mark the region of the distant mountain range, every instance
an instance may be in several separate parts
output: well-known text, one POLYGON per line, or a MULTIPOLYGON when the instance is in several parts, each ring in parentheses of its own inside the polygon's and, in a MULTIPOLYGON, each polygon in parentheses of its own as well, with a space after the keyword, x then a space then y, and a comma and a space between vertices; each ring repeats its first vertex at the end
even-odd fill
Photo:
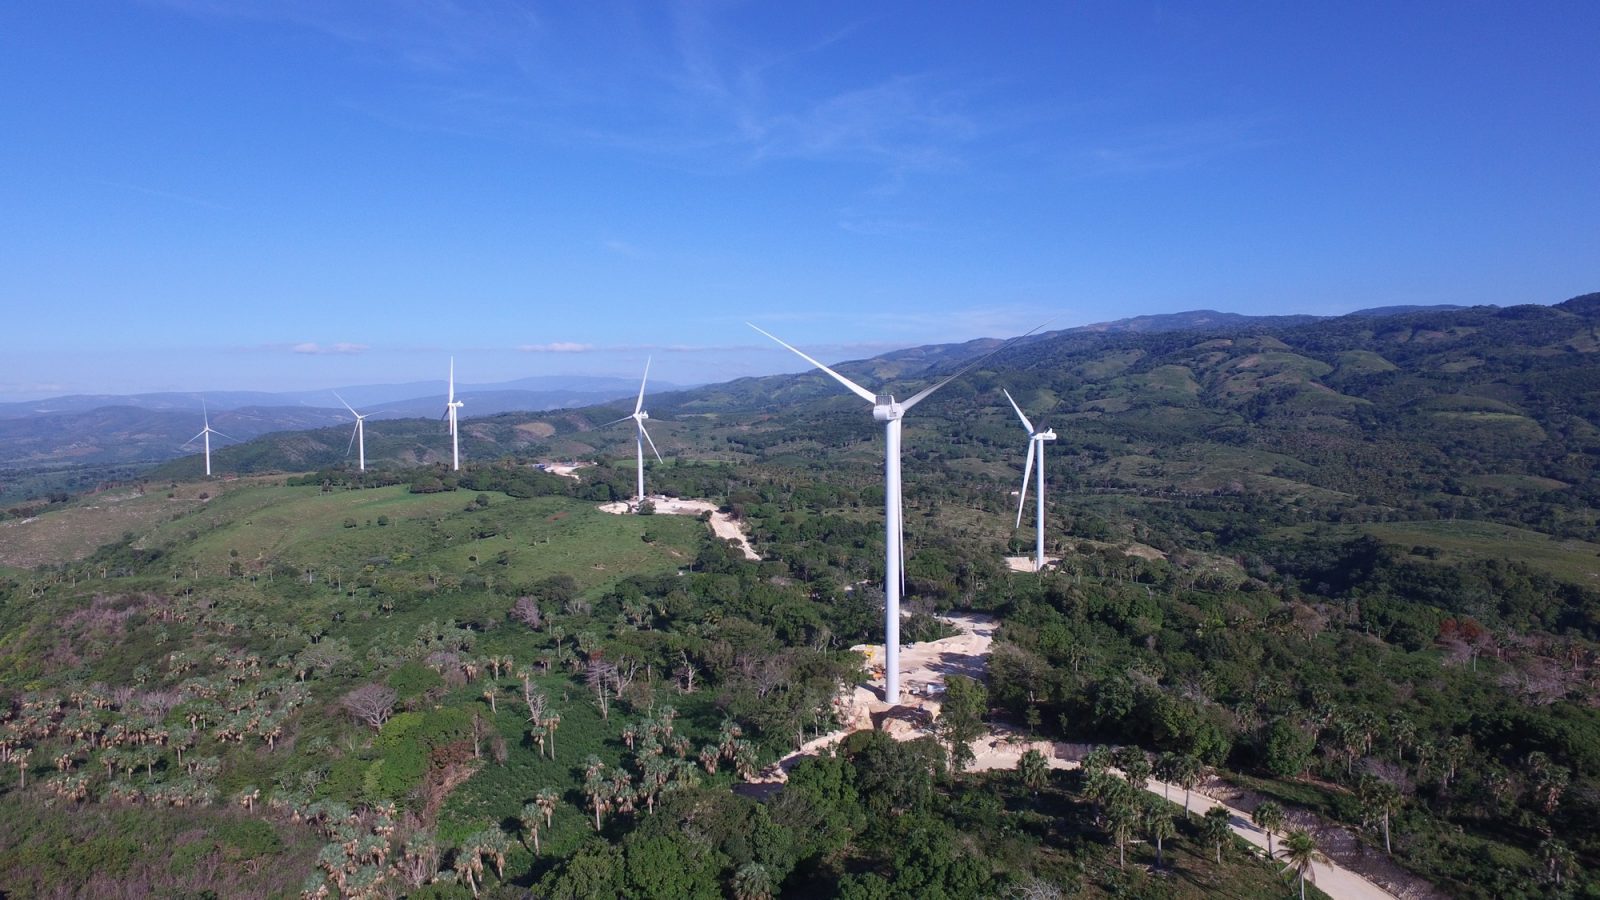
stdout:
MULTIPOLYGON (((328 390, 288 392, 157 393, 132 395, 79 395, 0 405, 0 468, 18 470, 62 467, 146 464, 195 454, 195 446, 183 446, 200 428, 201 399, 210 411, 212 426, 235 441, 213 442, 213 449, 279 432, 296 432, 284 462, 302 459, 309 465, 342 448, 350 417, 328 390), (331 429, 308 446, 304 432, 331 429)), ((1362 310, 1343 318, 1305 315, 1253 316, 1207 310, 1136 317, 1031 336, 1029 345, 1062 339, 1095 341, 1130 336, 1185 332, 1224 334, 1277 331, 1323 322, 1453 312, 1462 306, 1393 306, 1362 310)), ((467 419, 588 407, 632 397, 638 386, 631 378, 540 376, 493 384, 463 384, 458 390, 467 419)), ((908 348, 865 360, 839 364, 839 369, 888 386, 947 369, 1000 345, 997 339, 980 339, 961 343, 908 348)), ((732 408, 760 408, 775 399, 770 378, 747 378, 690 390, 670 383, 651 383, 657 408, 681 415, 712 414, 732 408)), ((359 385, 336 388, 339 395, 374 420, 436 419, 443 405, 443 383, 430 381, 388 385, 359 385)), ((396 457, 414 463, 433 458, 427 422, 390 429, 368 429, 369 459, 377 459, 389 430, 396 457)), ((810 381, 787 381, 779 393, 810 395, 810 381)), ((592 425, 580 414, 580 428, 592 425)), ((518 435, 512 445, 525 442, 526 435, 518 435)))
MULTIPOLYGON (((214 440, 213 449, 276 432, 308 430, 348 424, 352 419, 334 395, 334 391, 374 421, 410 418, 436 418, 444 405, 444 387, 439 381, 389 385, 357 385, 324 390, 273 393, 261 392, 152 393, 129 395, 76 395, 19 403, 0 404, 0 468, 17 469, 76 466, 110 466, 157 462, 196 453, 196 447, 183 445, 202 428, 202 400, 213 427, 228 438, 214 440)), ((586 376, 537 376, 499 383, 459 385, 464 420, 502 414, 590 406, 631 397, 639 386, 633 379, 586 376)), ((681 386, 658 381, 651 386, 673 391, 681 386)))
MULTIPOLYGON (((383 385, 357 385, 306 391, 278 392, 228 391, 204 392, 170 392, 121 395, 72 395, 25 402, 0 403, 0 419, 87 412, 106 407, 124 407, 154 411, 185 411, 199 414, 203 404, 212 411, 258 408, 306 407, 316 409, 341 409, 334 392, 363 412, 384 418, 434 414, 444 403, 445 386, 442 380, 383 385)), ((537 410, 589 404, 627 396, 637 390, 638 382, 628 378, 593 376, 534 376, 506 382, 458 385, 459 398, 469 404, 461 415, 490 415, 512 410, 537 410)), ((659 381, 661 388, 671 390, 682 386, 659 381)))

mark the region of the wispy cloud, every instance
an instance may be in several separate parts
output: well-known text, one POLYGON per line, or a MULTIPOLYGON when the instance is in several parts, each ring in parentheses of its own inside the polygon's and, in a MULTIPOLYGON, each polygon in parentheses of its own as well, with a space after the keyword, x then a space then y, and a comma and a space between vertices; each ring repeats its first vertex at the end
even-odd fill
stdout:
POLYGON ((1276 142, 1266 134, 1266 119, 1257 117, 1243 118, 1228 117, 1170 124, 1119 135, 1073 153, 1065 160, 1070 171, 1079 176, 1133 175, 1189 169, 1222 157, 1270 146, 1276 142))
POLYGON ((133 184, 96 179, 95 183, 124 190, 211 209, 226 211, 229 207, 200 197, 133 184))
POLYGON ((530 42, 541 30, 540 20, 533 12, 514 0, 481 0, 467 4, 448 0, 398 0, 376 6, 324 2, 320 0, 153 0, 167 8, 193 16, 285 23, 335 39, 367 55, 384 58, 423 72, 451 72, 482 65, 486 61, 501 63, 530 55, 530 42))
POLYGON ((368 345, 356 343, 342 342, 325 345, 314 342, 304 342, 292 345, 289 349, 296 354, 321 355, 350 355, 363 353, 371 349, 368 345))
POLYGON ((542 344, 528 344, 517 347, 518 351, 533 353, 585 353, 600 350, 595 345, 575 342, 553 342, 542 344))

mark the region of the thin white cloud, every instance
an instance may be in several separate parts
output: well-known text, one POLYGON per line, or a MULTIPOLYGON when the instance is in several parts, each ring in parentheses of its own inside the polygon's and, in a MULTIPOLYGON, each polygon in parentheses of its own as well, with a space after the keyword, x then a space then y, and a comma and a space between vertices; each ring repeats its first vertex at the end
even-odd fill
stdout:
POLYGON ((290 346, 291 351, 298 354, 319 355, 352 355, 365 352, 371 348, 367 345, 355 343, 341 342, 328 345, 324 345, 314 342, 303 342, 290 346))
POLYGON ((1270 146, 1276 142, 1263 134, 1265 122, 1260 118, 1228 117, 1157 126, 1118 136, 1082 150, 1067 159, 1067 165, 1073 173, 1082 176, 1133 175, 1190 169, 1218 158, 1270 146))
POLYGON ((518 351, 533 353, 585 353, 600 350, 595 345, 575 342, 551 342, 553 343, 520 345, 518 351))

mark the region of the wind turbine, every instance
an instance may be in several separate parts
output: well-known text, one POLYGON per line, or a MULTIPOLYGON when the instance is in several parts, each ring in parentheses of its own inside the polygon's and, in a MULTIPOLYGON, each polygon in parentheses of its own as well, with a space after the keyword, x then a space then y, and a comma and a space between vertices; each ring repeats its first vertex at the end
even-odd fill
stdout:
POLYGON ((644 426, 644 421, 649 418, 648 412, 643 410, 642 405, 651 360, 647 356, 647 362, 633 413, 608 423, 606 427, 631 419, 636 423, 637 465, 636 477, 638 502, 641 507, 645 500, 644 477, 644 462, 643 449, 647 441, 658 462, 664 462, 644 426))
MULTIPOLYGON (((355 428, 352 434, 351 444, 358 447, 358 471, 364 471, 364 420, 367 416, 358 413, 334 391, 336 397, 352 414, 356 420, 355 428)), ((351 448, 347 445, 347 457, 351 448)))
POLYGON ((459 446, 457 412, 464 404, 455 399, 455 394, 453 372, 453 357, 450 358, 450 367, 448 395, 445 415, 448 419, 449 425, 449 432, 452 438, 452 469, 459 471, 459 446))
POLYGON ((886 544, 885 591, 886 607, 885 632, 885 701, 891 704, 899 704, 899 605, 904 582, 903 563, 903 532, 901 512, 901 451, 902 417, 915 406, 943 386, 1021 338, 1015 338, 969 364, 950 376, 900 403, 890 394, 877 395, 841 375, 817 360, 751 323, 750 327, 788 349, 829 375, 850 391, 871 404, 873 419, 885 423, 885 530, 886 544))
POLYGON ((1016 527, 1020 527, 1022 512, 1025 502, 1029 479, 1037 450, 1039 464, 1036 494, 1036 526, 1035 571, 1042 571, 1045 565, 1044 542, 1045 491, 1044 442, 1057 440, 1053 430, 1037 431, 1008 392, 1002 387, 1002 392, 1011 404, 1029 436, 1029 442, 1023 478, 1019 498, 1016 527))
POLYGON ((220 437, 232 440, 232 438, 211 428, 209 424, 209 419, 205 404, 202 399, 202 406, 204 426, 202 430, 183 445, 192 444, 195 440, 204 438, 205 475, 209 477, 212 473, 210 451, 210 435, 216 434, 220 437))

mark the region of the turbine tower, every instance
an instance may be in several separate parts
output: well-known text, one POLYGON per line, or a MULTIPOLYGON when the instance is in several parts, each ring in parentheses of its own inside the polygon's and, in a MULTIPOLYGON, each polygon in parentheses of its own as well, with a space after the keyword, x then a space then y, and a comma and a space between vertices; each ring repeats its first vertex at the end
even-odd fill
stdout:
POLYGON ((644 461, 643 450, 647 441, 658 462, 664 462, 648 433, 643 422, 649 418, 648 412, 644 411, 642 407, 651 359, 647 356, 647 362, 633 413, 608 423, 607 427, 631 419, 636 423, 637 465, 636 476, 638 505, 642 506, 645 499, 644 476, 644 461))
POLYGON ((940 388, 1020 338, 1016 338, 965 366, 954 374, 898 403, 891 394, 876 395, 799 350, 751 323, 746 324, 814 365, 856 395, 871 404, 873 418, 885 424, 885 518, 886 560, 885 583, 886 615, 885 670, 885 701, 891 704, 899 703, 899 606, 904 581, 903 564, 903 533, 901 513, 901 454, 902 416, 940 388))
POLYGON ((209 424, 209 419, 205 404, 202 399, 202 406, 204 427, 201 432, 193 437, 182 446, 192 444, 195 440, 204 438, 205 473, 208 477, 212 475, 210 449, 210 436, 215 433, 220 437, 232 439, 228 436, 211 428, 209 424))
POLYGON ((449 431, 452 438, 452 469, 459 472, 458 410, 465 404, 455 399, 455 395, 453 371, 453 356, 450 361, 448 396, 445 415, 441 418, 448 417, 449 431))
MULTIPOLYGON (((335 395, 355 418, 356 422, 350 443, 358 448, 358 471, 364 471, 364 420, 367 416, 358 413, 340 396, 335 391, 335 395)), ((347 458, 350 451, 351 446, 347 446, 347 458)))
POLYGON ((1057 440, 1053 430, 1037 431, 1008 392, 1002 387, 1002 392, 1010 403, 1028 434, 1029 440, 1024 473, 1019 498, 1016 527, 1020 527, 1021 516, 1026 497, 1029 479, 1037 450, 1039 464, 1036 495, 1036 526, 1035 571, 1042 571, 1045 564, 1044 542, 1045 490, 1044 442, 1057 440))

